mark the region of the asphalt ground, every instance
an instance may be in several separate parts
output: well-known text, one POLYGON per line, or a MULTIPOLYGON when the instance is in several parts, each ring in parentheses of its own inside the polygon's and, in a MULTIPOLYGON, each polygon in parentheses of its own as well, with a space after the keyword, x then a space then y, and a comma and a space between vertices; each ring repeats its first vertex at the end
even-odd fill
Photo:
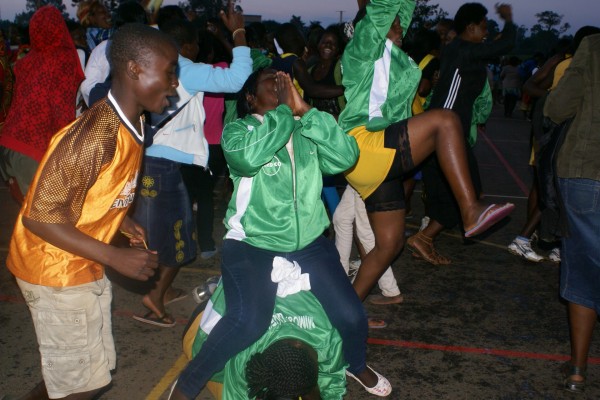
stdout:
MULTIPOLYGON (((566 307, 558 295, 559 265, 547 261, 537 264, 522 260, 508 253, 506 247, 519 231, 525 220, 527 194, 531 179, 529 167, 529 123, 521 118, 505 119, 500 109, 495 109, 476 146, 485 195, 489 201, 512 201, 518 206, 512 217, 484 237, 465 243, 458 230, 444 232, 436 243, 438 250, 454 262, 448 266, 434 266, 414 259, 407 250, 394 262, 393 269, 405 299, 401 305, 378 306, 364 302, 370 316, 385 318, 388 328, 369 331, 368 363, 391 380, 394 390, 390 399, 600 399, 600 334, 596 330, 592 344, 587 387, 583 395, 574 395, 562 389, 559 368, 570 352, 566 307)), ((178 319, 175 328, 158 328, 135 321, 131 316, 145 312, 140 301, 144 286, 110 274, 114 284, 113 331, 117 348, 117 366, 110 389, 99 399, 166 399, 169 386, 185 364, 181 350, 181 335, 195 304, 191 296, 168 306, 168 311, 178 319)), ((0 394, 22 395, 41 380, 40 360, 30 314, 13 279, 5 267, 0 269, 0 394)), ((211 276, 218 275, 220 258, 216 256, 210 260, 199 260, 181 269, 174 286, 190 291, 211 276)), ((0 186, 0 264, 5 264, 10 236, 18 208, 11 199, 5 186, 0 186)), ((424 211, 417 192, 413 198, 413 217, 407 221, 410 229, 417 229, 424 211)), ((349 381, 347 399, 368 399, 377 397, 369 395, 354 381, 349 381)), ((222 223, 217 219, 215 226, 218 238, 223 234, 222 223)), ((221 218, 226 204, 222 200, 217 207, 217 215, 221 218)), ((206 390, 198 399, 213 399, 206 390)))

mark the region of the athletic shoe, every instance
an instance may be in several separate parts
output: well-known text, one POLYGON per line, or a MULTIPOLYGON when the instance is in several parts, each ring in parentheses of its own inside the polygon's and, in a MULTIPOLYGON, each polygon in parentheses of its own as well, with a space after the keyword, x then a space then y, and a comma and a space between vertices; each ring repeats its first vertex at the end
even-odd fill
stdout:
POLYGON ((560 253, 560 249, 557 247, 553 249, 552 249, 548 256, 548 259, 553 262, 558 263, 562 262, 561 261, 560 253))
POLYGON ((356 259, 349 262, 349 266, 348 277, 350 278, 351 282, 354 282, 354 278, 355 279, 361 264, 361 260, 360 259, 356 259))
POLYGON ((200 254, 200 258, 204 260, 206 260, 210 259, 216 255, 218 254, 219 250, 218 248, 213 249, 215 250, 206 251, 202 251, 200 254))
POLYGON ((517 238, 515 238, 508 247, 508 251, 513 254, 532 262, 540 262, 545 258, 538 254, 532 249, 531 244, 531 240, 524 240, 517 238))
POLYGON ((430 217, 426 216, 424 216, 421 220, 421 224, 419 230, 419 231, 423 231, 428 226, 430 221, 430 217))

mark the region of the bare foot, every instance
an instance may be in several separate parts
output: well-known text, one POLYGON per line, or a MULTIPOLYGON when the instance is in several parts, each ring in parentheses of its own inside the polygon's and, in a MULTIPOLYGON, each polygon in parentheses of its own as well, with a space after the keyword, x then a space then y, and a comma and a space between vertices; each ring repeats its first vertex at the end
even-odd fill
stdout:
POLYGON ((404 295, 400 294, 399 295, 390 297, 382 295, 373 295, 369 296, 369 301, 371 304, 380 305, 401 304, 404 300, 403 296, 404 295))
POLYGON ((164 304, 160 304, 160 307, 155 304, 151 298, 147 295, 144 295, 142 299, 142 304, 148 309, 158 316, 162 316, 166 314, 165 307, 164 309, 164 304))

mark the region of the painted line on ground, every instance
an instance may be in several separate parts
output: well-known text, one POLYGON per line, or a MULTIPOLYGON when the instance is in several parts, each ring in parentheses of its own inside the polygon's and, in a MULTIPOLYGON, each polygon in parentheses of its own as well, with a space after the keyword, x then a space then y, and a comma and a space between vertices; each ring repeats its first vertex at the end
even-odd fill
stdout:
MULTIPOLYGON (((368 338, 367 342, 370 344, 417 349, 464 353, 488 355, 498 356, 512 358, 519 358, 558 361, 565 361, 570 359, 569 355, 550 354, 500 349, 470 347, 464 346, 442 345, 417 342, 393 340, 372 338, 368 338)), ((600 364, 600 358, 594 357, 590 357, 587 364, 600 364)))
POLYGON ((489 146, 494 152, 500 161, 504 166, 506 170, 512 177, 515 182, 519 187, 523 193, 523 194, 527 196, 529 191, 527 187, 512 167, 504 157, 497 147, 493 143, 489 138, 485 132, 480 132, 479 134, 486 142, 489 146))
POLYGON ((161 395, 166 392, 181 372, 185 367, 188 361, 186 356, 183 353, 174 364, 154 387, 150 393, 146 396, 145 400, 156 400, 160 399, 161 395))

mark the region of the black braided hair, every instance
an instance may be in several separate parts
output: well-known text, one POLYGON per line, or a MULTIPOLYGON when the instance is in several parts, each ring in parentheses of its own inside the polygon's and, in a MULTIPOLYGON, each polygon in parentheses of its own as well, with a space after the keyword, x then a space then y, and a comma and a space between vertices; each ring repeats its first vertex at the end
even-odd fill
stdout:
POLYGON ((249 76, 241 89, 237 94, 237 100, 236 107, 237 113, 239 118, 243 118, 247 115, 253 112, 252 108, 248 101, 246 97, 249 94, 253 96, 256 96, 258 85, 258 81, 261 74, 266 68, 260 68, 255 71, 249 76))
POLYGON ((306 348, 295 346, 287 340, 277 340, 261 353, 254 354, 246 364, 246 377, 248 384, 248 397, 264 400, 274 400, 295 399, 311 391, 317 383, 318 373, 318 364, 311 356, 306 348))

